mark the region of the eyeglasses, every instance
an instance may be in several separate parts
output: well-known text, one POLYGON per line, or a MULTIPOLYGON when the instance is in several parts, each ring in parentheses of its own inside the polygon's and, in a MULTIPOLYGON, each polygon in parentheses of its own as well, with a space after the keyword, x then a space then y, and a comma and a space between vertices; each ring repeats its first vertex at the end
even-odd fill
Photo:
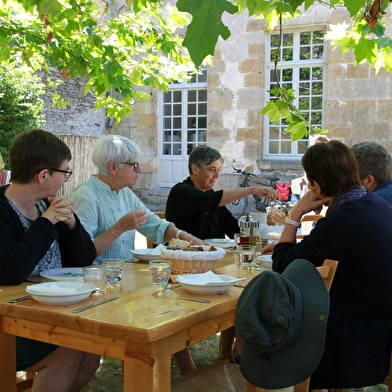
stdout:
POLYGON ((52 171, 64 173, 65 178, 67 179, 71 178, 70 177, 73 173, 72 169, 64 170, 52 168, 47 169, 49 170, 53 170, 52 171))
POLYGON ((122 164, 133 165, 133 170, 136 172, 140 166, 138 162, 118 162, 122 164))

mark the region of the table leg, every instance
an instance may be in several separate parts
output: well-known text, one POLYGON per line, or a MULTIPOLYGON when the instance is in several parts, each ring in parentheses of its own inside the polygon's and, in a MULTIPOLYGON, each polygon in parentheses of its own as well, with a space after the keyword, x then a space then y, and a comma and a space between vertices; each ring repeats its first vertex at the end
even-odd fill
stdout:
POLYGON ((0 331, 0 346, 2 351, 2 355, 0 357, 0 392, 16 392, 16 353, 15 336, 6 334, 0 331))
POLYGON ((127 346, 124 362, 124 392, 171 392, 171 340, 168 338, 148 345, 140 345, 136 350, 131 345, 127 346))

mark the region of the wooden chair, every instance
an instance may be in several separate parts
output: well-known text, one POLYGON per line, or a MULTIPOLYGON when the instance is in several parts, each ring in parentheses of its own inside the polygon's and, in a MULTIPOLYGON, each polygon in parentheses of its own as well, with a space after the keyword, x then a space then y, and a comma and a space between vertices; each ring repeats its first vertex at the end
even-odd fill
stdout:
MULTIPOLYGON (((155 246, 155 245, 150 239, 146 238, 147 244, 147 248, 150 249, 154 248, 155 246)), ((153 212, 157 215, 162 219, 165 219, 165 212, 153 212)))
MULTIPOLYGON (((323 215, 317 214, 311 214, 307 215, 304 215, 301 220, 301 224, 303 224, 303 222, 315 222, 324 217, 323 215)), ((306 234, 297 234, 296 238, 299 239, 303 239, 306 234)))
MULTIPOLYGON (((215 364, 205 366, 194 371, 181 376, 173 380, 172 392, 198 392, 202 390, 206 390, 207 385, 209 390, 223 392, 260 392, 265 390, 246 381, 241 373, 239 365, 228 363, 213 363, 215 364), (210 388, 212 381, 214 388, 210 388)), ((323 266, 317 268, 323 278, 329 292, 333 281, 338 263, 338 261, 328 259, 324 261, 323 266)), ((308 392, 310 379, 308 379, 294 387, 294 392, 308 392)), ((285 391, 292 390, 293 388, 283 388, 279 391, 285 391)))
POLYGON ((25 373, 25 377, 21 379, 17 373, 16 382, 16 391, 19 392, 31 392, 34 390, 32 389, 33 383, 33 379, 36 373, 32 372, 23 372, 25 373))

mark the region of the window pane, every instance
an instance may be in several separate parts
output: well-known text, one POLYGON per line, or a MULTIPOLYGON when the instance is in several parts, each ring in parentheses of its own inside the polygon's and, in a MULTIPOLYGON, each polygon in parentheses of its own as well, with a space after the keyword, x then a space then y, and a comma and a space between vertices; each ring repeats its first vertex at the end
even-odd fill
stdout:
POLYGON ((270 142, 269 145, 269 152, 272 154, 279 154, 279 142, 270 142))
POLYGON ((207 118, 205 117, 200 117, 198 120, 198 128, 206 128, 207 126, 207 118))
POLYGON ((196 93, 198 93, 194 90, 190 91, 188 91, 188 102, 196 102, 196 93))
POLYGON ((173 91, 173 102, 182 102, 182 92, 180 91, 173 91))
POLYGON ((182 123, 181 118, 173 118, 173 129, 181 129, 181 125, 182 123))
POLYGON ((165 118, 164 121, 164 129, 171 129, 171 118, 165 118))
POLYGON ((207 141, 207 136, 206 138, 207 132, 206 130, 199 130, 198 133, 198 141, 204 143, 207 141))
POLYGON ((198 93, 198 98, 199 102, 206 102, 207 100, 207 90, 199 90, 198 93))
POLYGON ((171 145, 169 144, 163 144, 163 155, 171 155, 171 145))
POLYGON ((171 114, 171 105, 164 105, 164 115, 166 116, 170 116, 171 114))
POLYGON ((285 141, 287 142, 282 142, 281 145, 281 153, 284 154, 291 154, 291 141, 285 141))
POLYGON ((322 109, 322 98, 320 97, 316 97, 312 98, 312 110, 322 109))
POLYGON ((205 103, 203 103, 198 105, 198 114, 201 115, 206 115, 207 113, 207 104, 205 103))
POLYGON ((170 104, 172 97, 172 92, 170 91, 165 93, 164 94, 164 102, 167 103, 169 102, 170 104))
POLYGON ((190 131, 188 131, 187 134, 187 139, 188 143, 190 141, 196 141, 196 131, 194 130, 190 131))
POLYGON ((173 104, 173 115, 176 116, 181 115, 182 113, 182 105, 175 104, 174 106, 173 104))
POLYGON ((188 115, 195 115, 196 113, 196 104, 188 104, 188 115))
POLYGON ((182 136, 181 131, 173 131, 173 141, 178 142, 182 140, 181 137, 182 136))
POLYGON ((196 128, 196 117, 188 117, 187 122, 188 123, 187 127, 190 128, 196 128))
POLYGON ((175 143, 173 145, 173 155, 181 155, 181 144, 175 143))
POLYGON ((291 48, 284 48, 282 52, 282 61, 292 61, 293 59, 293 49, 291 48))
POLYGON ((163 134, 163 141, 166 142, 170 142, 171 140, 171 131, 165 131, 163 134))

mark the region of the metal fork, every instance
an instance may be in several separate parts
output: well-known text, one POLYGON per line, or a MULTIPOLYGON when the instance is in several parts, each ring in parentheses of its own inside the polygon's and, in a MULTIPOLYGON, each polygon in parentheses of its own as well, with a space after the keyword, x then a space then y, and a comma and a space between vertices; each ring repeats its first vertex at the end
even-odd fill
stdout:
POLYGON ((181 296, 174 292, 173 290, 169 289, 168 289, 173 295, 180 299, 192 301, 204 303, 211 303, 211 301, 210 300, 202 299, 194 297, 181 296))

